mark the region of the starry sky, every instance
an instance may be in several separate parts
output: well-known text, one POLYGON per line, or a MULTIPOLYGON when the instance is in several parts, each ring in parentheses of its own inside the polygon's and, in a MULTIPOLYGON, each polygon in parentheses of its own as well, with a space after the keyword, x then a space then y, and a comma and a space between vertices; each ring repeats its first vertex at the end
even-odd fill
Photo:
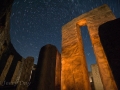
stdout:
MULTIPOLYGON (((12 8, 11 16, 10 21, 10 29, 11 41, 13 45, 19 54, 25 58, 28 56, 33 56, 35 60, 35 63, 37 63, 39 52, 41 48, 42 47, 47 44, 52 44, 56 46, 60 53, 61 51, 61 30, 62 26, 76 17, 93 9, 104 4, 107 4, 111 9, 117 18, 119 18, 120 16, 120 0, 14 0, 14 2, 12 8)), ((82 30, 82 35, 84 46, 85 53, 88 64, 89 69, 90 71, 90 64, 96 63, 95 62, 95 57, 93 52, 91 43, 87 29, 87 27, 83 27, 82 30)))

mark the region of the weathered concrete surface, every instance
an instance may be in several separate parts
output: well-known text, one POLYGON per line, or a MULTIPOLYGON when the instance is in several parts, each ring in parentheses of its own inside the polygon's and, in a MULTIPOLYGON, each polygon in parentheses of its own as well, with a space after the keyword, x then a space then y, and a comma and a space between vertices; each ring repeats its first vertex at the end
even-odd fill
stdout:
POLYGON ((77 29, 75 26, 74 28, 70 28, 65 30, 64 28, 62 31, 62 73, 61 71, 62 75, 61 79, 62 85, 62 90, 90 90, 90 83, 89 81, 87 68, 85 58, 83 47, 82 40, 82 38, 79 32, 79 37, 78 34, 77 29))
MULTIPOLYGON (((55 90, 55 81, 56 69, 56 61, 57 57, 56 58, 57 54, 57 48, 54 46, 50 44, 43 46, 40 51, 37 65, 36 70, 34 82, 34 85, 33 90, 55 90)), ((58 69, 60 68, 57 68, 58 72, 60 71, 58 69)), ((60 82, 56 82, 58 85, 59 83, 60 82)), ((57 60, 58 63, 60 61, 58 60, 57 60)), ((59 74, 58 77, 59 79, 59 74)))
POLYGON ((18 83, 17 88, 16 90, 27 90, 27 89, 31 82, 29 82, 30 80, 31 73, 34 61, 34 58, 32 57, 27 57, 24 62, 21 74, 20 79, 18 83))
POLYGON ((117 88, 110 68, 105 54, 99 38, 98 31, 98 27, 102 24, 108 21, 116 19, 115 18, 115 17, 110 9, 107 5, 104 5, 94 9, 87 13, 83 14, 69 22, 65 25, 62 28, 62 52, 61 56, 62 60, 62 66, 61 77, 62 81, 61 82, 62 86, 62 90, 71 90, 69 89, 76 90, 90 90, 90 86, 87 69, 84 52, 81 35, 80 29, 78 29, 82 26, 83 26, 87 25, 94 51, 97 61, 97 62, 100 72, 103 84, 105 90, 117 90, 117 88))
POLYGON ((99 31, 100 40, 102 44, 105 51, 106 57, 107 55, 108 62, 112 71, 114 78, 118 87, 118 90, 120 90, 120 71, 119 73, 120 65, 120 18, 113 20, 105 23, 101 25, 100 24, 99 31))
POLYGON ((55 70, 56 68, 55 75, 55 90, 61 90, 61 55, 57 50, 56 57, 56 67, 55 70))
POLYGON ((104 90, 103 86, 100 75, 99 70, 97 64, 92 64, 91 67, 93 80, 94 84, 95 90, 104 90))

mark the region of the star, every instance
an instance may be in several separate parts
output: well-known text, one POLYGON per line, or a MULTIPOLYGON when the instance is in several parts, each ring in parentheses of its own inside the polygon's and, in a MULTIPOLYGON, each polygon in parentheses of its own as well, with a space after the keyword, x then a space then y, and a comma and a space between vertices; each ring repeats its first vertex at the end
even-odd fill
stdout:
MULTIPOLYGON (((30 55, 34 57, 35 61, 34 63, 37 63, 39 52, 41 48, 42 47, 47 44, 52 44, 56 46, 60 53, 61 53, 62 48, 61 44, 62 38, 62 26, 70 21, 75 18, 87 12, 104 4, 108 4, 108 5, 111 9, 117 18, 120 17, 120 0, 117 0, 116 2, 113 0, 14 0, 14 2, 12 6, 10 21, 10 29, 11 41, 14 46, 15 47, 17 52, 24 57, 30 56, 30 55)), ((90 40, 89 33, 86 31, 88 30, 83 30, 82 36, 84 45, 84 50, 86 55, 86 59, 88 59, 88 64, 95 63, 95 58, 94 54, 90 40)))

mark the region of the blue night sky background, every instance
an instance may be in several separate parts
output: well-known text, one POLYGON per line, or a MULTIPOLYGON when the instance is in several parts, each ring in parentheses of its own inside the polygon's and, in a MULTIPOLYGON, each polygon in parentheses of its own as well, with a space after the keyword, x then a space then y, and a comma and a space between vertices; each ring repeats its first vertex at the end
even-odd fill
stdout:
MULTIPOLYGON (((33 56, 35 60, 35 63, 37 63, 39 52, 41 48, 42 47, 47 44, 51 44, 56 46, 60 53, 61 51, 61 45, 62 37, 61 39, 62 33, 61 34, 62 26, 70 21, 76 17, 93 9, 104 4, 107 4, 111 9, 116 17, 117 18, 119 18, 120 16, 120 0, 14 0, 13 6, 12 7, 11 18, 10 29, 11 41, 13 45, 19 54, 25 58, 28 56, 33 56)), ((82 29, 82 34, 85 52, 86 58, 88 62, 88 65, 96 63, 95 62, 95 57, 93 52, 92 49, 91 41, 90 40, 87 29, 84 26, 82 29)), ((90 66, 89 69, 90 71, 90 66)))

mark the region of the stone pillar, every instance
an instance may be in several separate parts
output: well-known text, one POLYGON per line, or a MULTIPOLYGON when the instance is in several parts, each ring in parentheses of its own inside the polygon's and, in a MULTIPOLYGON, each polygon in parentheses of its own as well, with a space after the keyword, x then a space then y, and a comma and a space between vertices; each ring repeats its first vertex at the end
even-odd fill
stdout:
POLYGON ((17 65, 15 69, 14 73, 12 77, 11 82, 17 82, 17 77, 19 76, 19 72, 21 67, 21 63, 23 62, 19 61, 18 60, 17 65))
POLYGON ((0 85, 2 85, 2 83, 3 83, 5 79, 7 74, 12 62, 14 56, 12 55, 10 55, 4 68, 0 77, 0 85))
POLYGON ((105 54, 102 46, 100 40, 98 33, 98 27, 105 22, 115 19, 115 17, 112 13, 107 6, 104 6, 99 9, 99 10, 101 9, 104 10, 102 9, 106 10, 101 12, 103 12, 102 14, 99 12, 94 14, 97 14, 94 16, 89 17, 91 18, 87 18, 87 25, 89 33, 93 48, 96 58, 97 62, 97 64, 99 68, 100 73, 103 85, 105 90, 117 90, 117 87, 111 71, 107 58, 105 54))
POLYGON ((76 25, 75 21, 73 21, 69 23, 70 24, 65 26, 67 27, 63 27, 62 30, 62 54, 61 52, 62 63, 61 80, 61 90, 91 90, 88 74, 87 68, 86 61, 84 53, 82 38, 79 26, 76 26, 76 25))
POLYGON ((61 90, 61 55, 58 51, 56 54, 56 65, 55 78, 55 90, 61 90))
POLYGON ((55 70, 56 64, 56 60, 57 48, 54 46, 49 44, 44 46, 43 46, 40 51, 37 65, 36 70, 34 82, 34 85, 33 90, 55 90, 55 74, 56 68, 55 70))
POLYGON ((91 67, 93 80, 94 84, 95 90, 104 90, 103 86, 100 75, 99 70, 97 64, 92 64, 91 67))
POLYGON ((119 73, 120 65, 120 38, 119 40, 120 36, 120 18, 117 18, 117 19, 109 21, 101 25, 100 24, 99 31, 99 35, 101 43, 103 47, 108 60, 108 62, 112 71, 112 73, 116 82, 118 89, 119 90, 120 90, 120 71, 119 73))
POLYGON ((27 89, 31 82, 29 82, 30 80, 31 73, 34 62, 34 58, 32 57, 27 57, 24 62, 21 74, 20 79, 18 83, 17 88, 16 90, 27 90, 27 89))

